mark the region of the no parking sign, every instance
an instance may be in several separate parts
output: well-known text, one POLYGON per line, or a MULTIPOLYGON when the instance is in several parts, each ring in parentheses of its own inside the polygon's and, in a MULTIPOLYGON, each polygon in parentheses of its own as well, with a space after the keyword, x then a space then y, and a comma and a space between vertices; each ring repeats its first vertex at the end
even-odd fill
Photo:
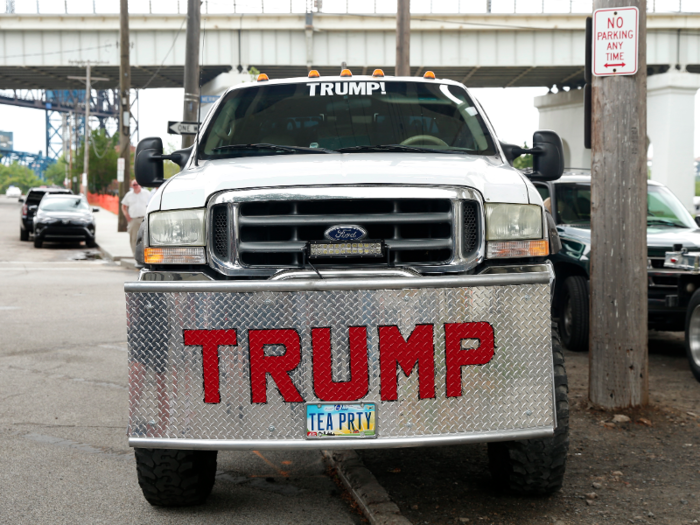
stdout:
POLYGON ((638 40, 639 12, 636 7, 622 7, 618 8, 608 8, 595 10, 593 17, 593 33, 592 72, 594 76, 634 75, 638 69, 638 40))

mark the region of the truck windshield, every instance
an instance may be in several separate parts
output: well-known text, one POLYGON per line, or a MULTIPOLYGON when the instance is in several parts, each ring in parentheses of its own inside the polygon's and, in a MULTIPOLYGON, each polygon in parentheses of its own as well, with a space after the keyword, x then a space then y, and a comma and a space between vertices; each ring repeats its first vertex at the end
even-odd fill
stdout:
POLYGON ((291 154, 380 151, 424 151, 481 155, 495 155, 493 140, 482 117, 464 89, 454 85, 422 82, 349 80, 336 82, 317 81, 276 85, 262 85, 231 91, 218 107, 202 137, 200 157, 206 159, 243 156, 291 154))
MULTIPOLYGON (((647 227, 695 228, 696 224, 690 214, 672 192, 663 186, 648 185, 647 196, 647 227)), ((589 224, 591 219, 591 190, 589 184, 556 184, 556 206, 559 223, 568 224, 589 224)))

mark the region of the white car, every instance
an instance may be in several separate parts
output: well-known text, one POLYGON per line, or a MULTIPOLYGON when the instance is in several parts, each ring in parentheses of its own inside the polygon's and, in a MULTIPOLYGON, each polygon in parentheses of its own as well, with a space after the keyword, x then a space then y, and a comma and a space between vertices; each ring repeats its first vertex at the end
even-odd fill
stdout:
POLYGON ((562 141, 552 130, 535 132, 532 151, 499 142, 482 109, 462 84, 426 73, 425 77, 385 77, 381 70, 359 77, 344 69, 340 76, 322 77, 315 70, 305 77, 270 81, 266 75, 229 89, 207 115, 193 147, 164 156, 161 138, 142 139, 136 151, 135 174, 141 186, 160 187, 150 201, 140 233, 144 267, 137 282, 126 283, 130 370, 129 444, 135 449, 139 482, 147 501, 157 506, 201 504, 213 488, 217 450, 285 450, 401 447, 487 442, 492 475, 501 486, 527 495, 548 494, 561 487, 568 446, 567 380, 557 334, 551 331, 550 289, 555 274, 546 259, 559 238, 530 179, 553 180, 561 176, 564 167, 562 141), (526 173, 513 168, 512 161, 524 153, 534 154, 534 169, 526 173), (163 181, 163 159, 177 161, 183 172, 163 181))
POLYGON ((20 198, 22 194, 22 193, 21 189, 15 186, 9 186, 6 191, 6 197, 9 198, 20 198))

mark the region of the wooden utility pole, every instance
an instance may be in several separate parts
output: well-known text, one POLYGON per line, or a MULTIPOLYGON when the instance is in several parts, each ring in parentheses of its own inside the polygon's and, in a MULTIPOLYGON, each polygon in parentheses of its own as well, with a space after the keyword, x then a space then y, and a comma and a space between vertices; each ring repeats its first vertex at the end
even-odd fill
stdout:
MULTIPOLYGON (((198 122, 200 66, 199 61, 200 37, 200 22, 201 18, 200 5, 200 0, 188 0, 188 5, 186 33, 186 47, 184 81, 184 100, 183 121, 188 122, 198 122)), ((194 140, 194 136, 190 135, 182 135, 182 147, 185 148, 193 144, 194 140)))
MULTIPOLYGON (((646 231, 647 203, 646 132, 646 0, 594 0, 594 9, 637 6, 639 14, 638 37, 638 73, 626 76, 594 76, 592 80, 592 128, 591 241, 589 396, 593 404, 611 409, 644 405, 648 402, 647 321, 647 254, 646 231)), ((633 57, 625 57, 626 62, 633 57)))
POLYGON ((410 0, 398 0, 397 11, 396 42, 396 67, 395 76, 410 76, 410 0))
MULTIPOLYGON (((130 136, 130 58, 129 25, 128 0, 120 0, 120 105, 121 109, 120 116, 120 157, 124 163, 123 180, 119 182, 119 203, 123 199, 130 187, 130 149, 131 145, 130 136)), ((118 209, 118 232, 127 232, 127 222, 120 205, 118 209)))

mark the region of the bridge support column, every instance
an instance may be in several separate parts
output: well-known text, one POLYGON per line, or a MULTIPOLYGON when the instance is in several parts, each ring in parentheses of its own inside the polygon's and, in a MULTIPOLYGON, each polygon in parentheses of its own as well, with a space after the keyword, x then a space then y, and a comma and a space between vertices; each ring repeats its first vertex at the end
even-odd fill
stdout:
POLYGON ((695 95, 700 87, 700 75, 672 70, 666 73, 649 76, 647 82, 648 137, 653 147, 653 158, 651 170, 651 178, 667 186, 681 201, 688 210, 694 213, 693 198, 695 194, 694 165, 694 107, 695 95))
MULTIPOLYGON (((695 194, 694 171, 694 97, 700 86, 700 74, 672 70, 666 73, 649 76, 647 82, 647 132, 649 141, 653 146, 652 179, 666 185, 681 201, 688 210, 694 213, 693 198, 695 194)), ((583 147, 584 116, 583 89, 535 97, 534 104, 540 112, 539 129, 553 129, 563 138, 565 154, 565 167, 590 169, 590 151, 583 147)))
POLYGON ((582 168, 589 169, 591 164, 591 155, 590 150, 584 148, 584 122, 583 89, 579 90, 561 91, 555 94, 548 94, 543 96, 535 97, 534 104, 539 111, 539 128, 555 130, 561 137, 564 145, 565 167, 570 168, 582 168))

